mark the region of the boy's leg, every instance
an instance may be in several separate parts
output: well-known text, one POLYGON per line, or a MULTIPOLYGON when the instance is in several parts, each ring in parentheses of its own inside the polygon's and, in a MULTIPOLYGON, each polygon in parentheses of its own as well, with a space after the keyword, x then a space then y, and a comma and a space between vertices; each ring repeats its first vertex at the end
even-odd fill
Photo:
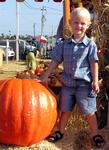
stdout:
POLYGON ((64 87, 63 86, 61 93, 61 97, 59 101, 59 108, 61 112, 61 114, 59 118, 58 127, 58 131, 56 131, 51 135, 48 137, 48 141, 52 142, 56 142, 61 139, 62 139, 63 136, 65 131, 65 128, 67 124, 69 118, 71 114, 71 112, 73 108, 75 105, 75 99, 73 94, 72 93, 73 88, 72 90, 72 88, 64 87))
POLYGON ((68 120, 71 115, 71 113, 75 105, 76 101, 74 94, 73 96, 74 92, 74 88, 72 87, 73 88, 69 87, 66 87, 66 86, 62 88, 61 95, 59 102, 59 107, 61 111, 61 115, 59 121, 59 131, 63 134, 64 134, 66 125, 67 125, 68 120))
POLYGON ((91 130, 91 135, 92 137, 98 134, 97 122, 95 113, 91 113, 91 114, 86 115, 86 117, 85 117, 87 122, 88 122, 89 125, 91 130))
POLYGON ((105 141, 103 137, 98 133, 97 122, 96 116, 95 113, 92 113, 88 115, 87 114, 86 119, 89 125, 90 126, 92 139, 96 147, 101 148, 105 145, 105 141))
POLYGON ((76 97, 77 103, 79 106, 81 113, 84 114, 89 125, 91 130, 91 134, 93 135, 91 135, 94 142, 97 147, 102 147, 105 143, 105 142, 102 136, 98 134, 97 122, 95 113, 96 111, 96 95, 94 91, 93 92, 91 84, 87 83, 84 81, 80 81, 76 84, 78 84, 78 87, 76 91, 76 97))
POLYGON ((63 134, 64 134, 67 123, 69 118, 70 118, 71 114, 71 112, 62 112, 61 115, 59 122, 59 123, 58 127, 60 132, 63 134))
POLYGON ((67 124, 69 118, 71 114, 71 112, 62 112, 60 118, 59 119, 58 130, 54 132, 49 136, 47 137, 49 138, 47 138, 49 142, 53 142, 54 143, 58 141, 63 138, 65 130, 65 128, 67 124))

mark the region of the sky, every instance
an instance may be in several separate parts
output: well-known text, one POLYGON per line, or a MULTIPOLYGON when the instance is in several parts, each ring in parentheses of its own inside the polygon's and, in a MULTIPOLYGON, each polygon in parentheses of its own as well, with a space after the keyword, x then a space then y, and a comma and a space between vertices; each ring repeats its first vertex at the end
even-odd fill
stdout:
MULTIPOLYGON (((60 20, 63 14, 63 3, 57 3, 52 0, 43 0, 43 2, 36 2, 33 0, 26 0, 23 2, 17 3, 17 7, 19 11, 19 13, 17 13, 19 17, 19 34, 22 35, 33 35, 34 37, 34 25, 35 27, 35 32, 36 36, 41 34, 41 24, 42 8, 44 7, 43 15, 45 16, 44 26, 43 31, 43 35, 50 35, 48 36, 54 35, 56 34, 57 28, 60 20)), ((9 35, 9 34, 14 35, 16 34, 16 0, 6 0, 6 2, 0 2, 0 34, 4 34, 9 35)))

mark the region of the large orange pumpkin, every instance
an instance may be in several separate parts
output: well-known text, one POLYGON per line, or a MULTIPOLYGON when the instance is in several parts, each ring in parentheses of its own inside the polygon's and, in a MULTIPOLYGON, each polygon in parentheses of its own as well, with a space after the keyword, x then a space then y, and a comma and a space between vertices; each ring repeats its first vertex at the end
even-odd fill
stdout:
POLYGON ((0 143, 9 144, 14 144, 22 146, 30 145, 38 142, 42 140, 48 136, 53 128, 56 121, 57 115, 57 106, 55 96, 43 85, 37 81, 30 79, 10 79, 8 80, 1 80, 0 83, 0 143))

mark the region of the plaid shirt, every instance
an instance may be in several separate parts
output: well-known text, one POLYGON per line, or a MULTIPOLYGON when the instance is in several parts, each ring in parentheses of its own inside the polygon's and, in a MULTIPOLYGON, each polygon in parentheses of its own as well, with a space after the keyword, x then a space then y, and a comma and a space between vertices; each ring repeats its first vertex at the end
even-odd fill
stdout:
POLYGON ((63 68, 64 68, 63 72, 61 76, 61 82, 67 86, 73 86, 75 83, 75 79, 80 79, 85 80, 89 82, 93 81, 92 80, 91 69, 90 65, 92 61, 98 61, 97 51, 97 47, 94 41, 93 41, 85 35, 82 41, 78 43, 75 42, 73 38, 70 38, 61 42, 55 46, 55 47, 52 51, 50 57, 51 55, 51 59, 56 63, 59 64, 63 62, 63 68))

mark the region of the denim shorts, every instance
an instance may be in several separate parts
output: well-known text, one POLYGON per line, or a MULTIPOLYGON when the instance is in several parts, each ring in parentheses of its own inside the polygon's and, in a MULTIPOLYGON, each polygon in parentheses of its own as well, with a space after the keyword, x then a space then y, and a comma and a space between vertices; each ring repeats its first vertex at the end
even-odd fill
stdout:
POLYGON ((59 108, 60 108, 62 112, 68 112, 72 111, 72 110, 74 107, 77 102, 77 104, 82 114, 88 114, 94 112, 96 112, 96 95, 94 91, 92 89, 91 83, 88 82, 83 80, 75 80, 75 85, 72 87, 63 86, 61 92, 59 104, 59 108))

